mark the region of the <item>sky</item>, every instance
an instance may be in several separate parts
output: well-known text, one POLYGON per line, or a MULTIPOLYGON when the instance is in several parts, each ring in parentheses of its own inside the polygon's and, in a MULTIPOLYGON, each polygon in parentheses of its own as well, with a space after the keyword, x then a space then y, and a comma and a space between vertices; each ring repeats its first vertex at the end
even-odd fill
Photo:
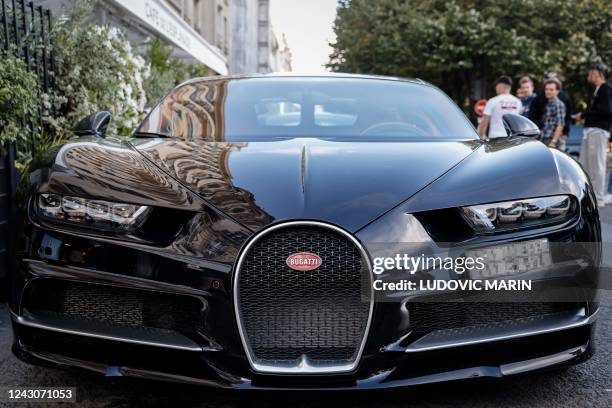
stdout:
POLYGON ((270 0, 271 23, 278 35, 285 33, 289 47, 292 53, 292 66, 294 72, 321 72, 327 70, 322 66, 328 62, 331 49, 327 43, 334 41, 335 37, 332 28, 336 13, 337 0, 270 0))

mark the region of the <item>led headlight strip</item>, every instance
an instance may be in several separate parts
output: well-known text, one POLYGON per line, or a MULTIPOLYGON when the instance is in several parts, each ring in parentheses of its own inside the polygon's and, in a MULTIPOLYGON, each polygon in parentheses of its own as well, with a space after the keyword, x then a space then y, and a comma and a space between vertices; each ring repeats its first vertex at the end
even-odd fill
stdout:
POLYGON ((68 224, 92 228, 97 228, 127 232, 133 231, 141 225, 150 211, 150 207, 137 205, 96 200, 91 200, 77 197, 63 196, 55 194, 39 194, 36 203, 37 214, 43 218, 68 224))
POLYGON ((534 227, 565 221, 573 216, 575 208, 571 197, 566 195, 544 197, 470 206, 461 208, 461 213, 476 232, 492 232, 534 227))

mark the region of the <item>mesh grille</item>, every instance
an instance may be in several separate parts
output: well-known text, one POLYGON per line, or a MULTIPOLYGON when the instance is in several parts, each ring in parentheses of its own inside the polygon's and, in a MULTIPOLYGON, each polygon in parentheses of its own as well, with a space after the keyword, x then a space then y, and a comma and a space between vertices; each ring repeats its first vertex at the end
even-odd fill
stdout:
POLYGON ((354 362, 364 337, 370 310, 369 287, 369 277, 367 267, 358 248, 344 236, 324 228, 312 227, 288 227, 271 232, 255 243, 244 257, 238 279, 238 305, 242 326, 254 360, 260 363, 297 364, 304 355, 311 364, 339 365, 354 362), (286 266, 286 259, 296 252, 310 252, 318 255, 322 260, 321 266, 311 271, 296 271, 286 266))
POLYGON ((66 317, 75 318, 123 327, 144 327, 173 330, 183 332, 194 332, 203 326, 202 303, 197 299, 186 296, 168 294, 102 285, 63 281, 45 280, 34 284, 25 304, 26 309, 33 311, 40 310, 54 312, 66 317))
POLYGON ((424 302, 410 304, 410 326, 412 331, 419 334, 425 334, 433 331, 478 326, 485 326, 517 319, 523 319, 572 310, 577 307, 576 303, 546 302, 445 302, 424 302))

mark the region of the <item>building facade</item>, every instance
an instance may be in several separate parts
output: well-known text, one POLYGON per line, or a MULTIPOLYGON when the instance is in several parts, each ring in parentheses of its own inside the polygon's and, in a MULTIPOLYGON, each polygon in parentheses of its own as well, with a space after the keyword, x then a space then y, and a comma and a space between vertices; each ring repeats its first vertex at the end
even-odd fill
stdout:
MULTIPOLYGON (((97 2, 91 20, 96 22, 120 27, 125 31, 129 40, 135 48, 144 51, 152 37, 161 37, 173 48, 173 56, 192 63, 199 62, 208 67, 211 74, 238 74, 263 73, 291 70, 291 53, 284 37, 276 35, 270 21, 270 7, 269 0, 109 0, 97 2)), ((74 0, 38 0, 40 4, 52 10, 55 15, 59 15, 65 10, 70 10, 74 5, 74 0)))
MULTIPOLYGON (((109 0, 97 3, 90 20, 104 24, 108 24, 122 28, 126 33, 129 40, 135 48, 144 50, 151 38, 158 37, 163 39, 172 47, 174 56, 188 62, 201 63, 208 67, 211 73, 228 74, 229 38, 229 0, 109 0)), ((40 0, 39 3, 52 10, 55 15, 59 15, 65 10, 70 10, 74 5, 74 0, 40 0)))
POLYGON ((241 74, 279 72, 291 71, 291 53, 284 36, 278 36, 274 30, 270 18, 270 0, 231 0, 230 5, 230 23, 231 27, 229 65, 230 73, 241 74))
POLYGON ((229 54, 230 31, 229 12, 229 6, 230 0, 168 0, 168 2, 177 12, 193 29, 210 43, 219 49, 227 60, 229 54))

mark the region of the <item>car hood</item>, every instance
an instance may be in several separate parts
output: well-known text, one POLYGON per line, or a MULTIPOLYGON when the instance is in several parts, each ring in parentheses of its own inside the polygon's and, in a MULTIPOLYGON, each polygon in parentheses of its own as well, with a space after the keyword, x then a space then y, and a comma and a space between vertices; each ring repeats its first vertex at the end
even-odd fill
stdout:
POLYGON ((288 140, 261 142, 185 142, 172 139, 133 139, 132 144, 143 155, 175 179, 217 208, 252 230, 257 230, 274 221, 293 219, 313 219, 335 223, 351 231, 357 230, 410 197, 463 160, 481 144, 476 141, 344 142, 306 138, 288 140))

